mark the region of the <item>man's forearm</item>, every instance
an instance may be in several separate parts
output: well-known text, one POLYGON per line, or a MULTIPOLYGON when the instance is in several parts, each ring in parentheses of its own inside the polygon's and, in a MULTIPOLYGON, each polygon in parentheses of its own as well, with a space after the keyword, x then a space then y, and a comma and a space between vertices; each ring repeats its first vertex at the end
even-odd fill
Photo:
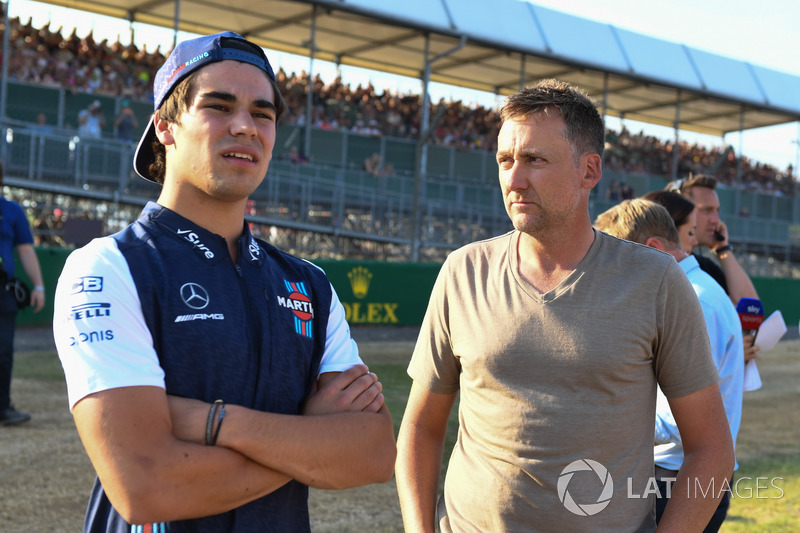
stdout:
POLYGON ((676 480, 672 486, 669 501, 658 527, 658 533, 677 532, 675 533, 701 532, 708 523, 719 503, 721 496, 729 487, 732 471, 726 462, 720 461, 714 457, 692 457, 686 456, 676 480))
POLYGON ((405 531, 426 532, 434 533, 435 529, 436 505, 444 443, 438 439, 425 439, 416 428, 406 426, 405 422, 398 438, 398 457, 396 467, 396 482, 405 531))
POLYGON ((391 416, 385 406, 377 413, 363 412, 348 412, 314 416, 284 415, 256 411, 238 406, 227 406, 227 414, 216 445, 230 448, 258 463, 285 473, 298 481, 317 488, 340 489, 387 481, 392 474, 396 453, 391 416))
POLYGON ((43 286, 43 280, 39 263, 34 247, 30 244, 25 245, 19 245, 17 248, 17 252, 21 263, 26 274, 34 286, 43 286))
POLYGON ((724 274, 730 297, 735 306, 741 298, 751 298, 758 299, 759 297, 753 284, 751 279, 737 260, 732 251, 726 251, 718 254, 719 264, 724 274))

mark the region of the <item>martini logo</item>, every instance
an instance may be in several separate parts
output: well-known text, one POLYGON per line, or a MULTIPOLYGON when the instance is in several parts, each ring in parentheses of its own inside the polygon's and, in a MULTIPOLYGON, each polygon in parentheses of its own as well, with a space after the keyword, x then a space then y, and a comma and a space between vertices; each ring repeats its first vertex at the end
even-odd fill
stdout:
POLYGON ((294 316, 294 324, 296 333, 312 338, 312 322, 314 313, 310 297, 304 283, 300 282, 292 282, 284 280, 286 288, 289 293, 288 297, 280 296, 277 297, 278 305, 287 309, 291 310, 294 316))
POLYGON ((366 297, 368 292, 370 283, 373 276, 369 270, 361 266, 359 266, 347 273, 354 296, 359 299, 362 299, 366 297))

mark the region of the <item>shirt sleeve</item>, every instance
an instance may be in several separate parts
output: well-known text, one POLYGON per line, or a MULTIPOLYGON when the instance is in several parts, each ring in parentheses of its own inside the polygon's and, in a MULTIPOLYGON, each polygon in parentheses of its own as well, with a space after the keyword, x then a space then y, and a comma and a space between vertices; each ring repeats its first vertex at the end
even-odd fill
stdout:
POLYGON ((332 285, 331 305, 327 327, 325 349, 320 366, 320 373, 331 372, 341 372, 363 362, 359 355, 357 344, 351 337, 349 325, 346 320, 345 310, 339 299, 335 290, 332 285))
POLYGON ((12 216, 14 227, 14 243, 13 241, 14 247, 25 244, 33 244, 34 241, 29 222, 22 207, 15 203, 10 203, 15 212, 13 218, 12 216))
POLYGON ((164 372, 159 363, 150 332, 146 325, 137 291, 127 263, 112 238, 106 237, 94 241, 69 255, 57 285, 54 302, 54 335, 56 346, 66 377, 70 410, 81 399, 91 394, 110 389, 131 386, 152 386, 165 388, 164 372))
POLYGON ((656 295, 661 316, 659 337, 654 351, 656 377, 659 385, 666 398, 680 397, 690 394, 710 385, 718 380, 718 373, 712 357, 708 333, 700 302, 689 280, 677 262, 672 262, 665 273, 662 284, 656 295))

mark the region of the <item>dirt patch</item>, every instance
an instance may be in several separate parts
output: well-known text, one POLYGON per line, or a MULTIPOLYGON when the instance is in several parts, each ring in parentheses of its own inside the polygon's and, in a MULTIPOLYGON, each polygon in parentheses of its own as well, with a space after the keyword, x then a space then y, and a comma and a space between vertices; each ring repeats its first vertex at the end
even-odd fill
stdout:
MULTIPOLYGON (((94 474, 80 442, 67 409, 66 388, 62 382, 15 379, 11 392, 19 407, 33 414, 33 421, 24 425, 0 428, 0 528, 5 533, 71 532, 81 530, 84 511, 94 474)), ((800 361, 800 340, 782 341, 775 349, 761 357, 758 364, 764 388, 745 394, 743 419, 737 450, 740 459, 761 457, 768 454, 800 454, 800 361)), ((314 532, 401 532, 402 528, 398 501, 394 480, 387 483, 343 491, 312 490, 310 505, 314 532)), ((377 360, 384 356, 400 360, 411 354, 413 340, 392 341, 387 339, 363 338, 359 344, 366 360, 377 360)), ((27 357, 23 351, 17 357, 27 357)))

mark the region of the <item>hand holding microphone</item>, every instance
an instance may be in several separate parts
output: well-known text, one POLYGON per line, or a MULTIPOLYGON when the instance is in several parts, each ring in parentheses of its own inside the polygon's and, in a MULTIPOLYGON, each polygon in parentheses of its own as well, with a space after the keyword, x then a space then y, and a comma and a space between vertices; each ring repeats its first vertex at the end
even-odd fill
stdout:
POLYGON ((764 320, 764 309, 760 300, 752 298, 742 298, 737 305, 737 312, 739 316, 743 332, 745 363, 757 357, 758 347, 754 345, 755 337, 759 328, 764 320))

